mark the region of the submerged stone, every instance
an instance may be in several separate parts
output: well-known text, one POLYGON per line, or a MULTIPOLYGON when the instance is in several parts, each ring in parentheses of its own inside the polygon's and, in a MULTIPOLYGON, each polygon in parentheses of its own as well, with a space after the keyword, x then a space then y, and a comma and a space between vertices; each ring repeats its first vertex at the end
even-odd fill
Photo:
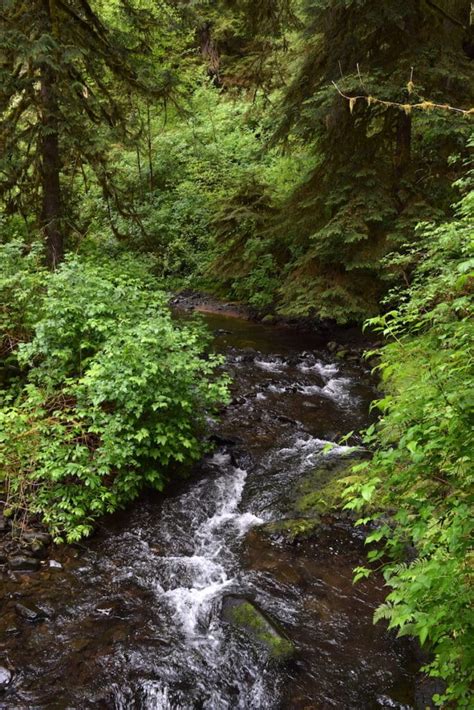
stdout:
POLYGON ((16 613, 22 618, 31 623, 33 623, 44 620, 46 616, 44 612, 38 609, 34 608, 30 608, 20 603, 16 603, 15 606, 16 613))
POLYGON ((222 610, 222 616, 224 620, 243 631, 266 648, 271 658, 282 663, 295 655, 295 648, 293 644, 275 622, 269 619, 267 615, 253 603, 243 598, 229 596, 224 599, 222 610))

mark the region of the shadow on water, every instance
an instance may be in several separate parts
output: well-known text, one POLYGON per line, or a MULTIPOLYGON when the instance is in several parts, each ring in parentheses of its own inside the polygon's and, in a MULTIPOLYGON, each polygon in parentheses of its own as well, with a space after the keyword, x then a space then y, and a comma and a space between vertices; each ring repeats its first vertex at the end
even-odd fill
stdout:
POLYGON ((201 462, 191 480, 176 486, 167 497, 147 493, 125 513, 115 517, 82 547, 58 549, 56 558, 63 568, 46 568, 38 575, 13 574, 3 580, 1 632, 3 655, 15 670, 14 681, 0 699, 1 708, 231 709, 298 708, 413 708, 413 670, 408 650, 381 627, 371 625, 374 608, 383 598, 383 587, 377 578, 352 586, 352 568, 364 560, 363 542, 344 517, 327 518, 315 534, 295 545, 282 538, 260 534, 261 526, 283 516, 287 497, 307 472, 347 455, 346 446, 326 450, 324 444, 365 425, 374 388, 361 365, 340 363, 327 352, 323 338, 209 313, 204 318, 216 335, 216 347, 227 354, 227 367, 234 377, 233 398, 216 430, 217 450, 201 462), (278 663, 265 648, 241 628, 223 621, 222 604, 229 595, 251 600, 282 628, 297 650, 292 660, 278 663), (22 619, 14 605, 19 602, 39 610, 40 620, 35 623, 22 619))

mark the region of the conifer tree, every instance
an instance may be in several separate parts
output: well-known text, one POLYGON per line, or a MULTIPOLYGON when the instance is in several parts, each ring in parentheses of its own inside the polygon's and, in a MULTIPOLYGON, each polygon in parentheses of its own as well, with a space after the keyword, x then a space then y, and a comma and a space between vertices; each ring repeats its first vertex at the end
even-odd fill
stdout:
POLYGON ((77 168, 88 162, 94 169, 105 192, 110 189, 111 176, 106 165, 103 135, 106 131, 124 132, 132 96, 141 94, 157 100, 167 96, 173 82, 165 61, 160 69, 153 65, 152 35, 156 30, 162 5, 124 0, 105 3, 100 0, 3 0, 0 11, 0 194, 4 197, 8 210, 28 212, 31 203, 35 204, 38 219, 45 236, 47 260, 52 269, 62 259, 64 251, 65 210, 62 204, 61 176, 72 164, 77 168))
POLYGON ((297 21, 293 6, 293 0, 262 0, 258 3, 251 0, 198 0, 192 7, 193 20, 196 26, 202 55, 208 67, 208 74, 217 86, 249 90, 265 85, 266 89, 281 84, 281 69, 278 63, 278 57, 285 55, 286 43, 285 34, 297 21))
POLYGON ((280 112, 280 122, 276 137, 281 140, 291 135, 313 144, 317 167, 295 193, 284 211, 292 220, 282 221, 281 238, 288 245, 283 257, 286 281, 283 287, 288 310, 300 311, 303 303, 312 303, 320 313, 361 318, 375 308, 380 292, 379 275, 382 255, 405 240, 416 222, 445 214, 453 198, 451 183, 456 171, 445 172, 447 157, 462 151, 472 121, 435 111, 411 111, 408 105, 428 99, 467 108, 472 105, 472 70, 469 57, 470 20, 469 3, 462 0, 331 0, 305 0, 302 4, 303 31, 300 40, 300 64, 285 93, 280 112), (405 110, 371 102, 371 95, 407 105, 405 110), (348 96, 366 96, 365 100, 347 101, 338 94, 334 82, 348 96))

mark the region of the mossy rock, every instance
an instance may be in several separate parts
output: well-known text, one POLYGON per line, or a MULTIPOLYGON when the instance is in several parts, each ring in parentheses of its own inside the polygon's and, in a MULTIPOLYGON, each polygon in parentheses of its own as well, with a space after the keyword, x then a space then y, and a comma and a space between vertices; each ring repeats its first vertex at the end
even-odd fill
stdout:
POLYGON ((348 461, 329 461, 306 473, 299 481, 290 494, 282 511, 282 517, 278 520, 262 525, 258 529, 261 534, 272 536, 279 535, 285 538, 290 542, 307 539, 317 532, 323 517, 329 513, 342 509, 344 502, 342 496, 345 486, 344 478, 349 474, 354 461, 353 457, 348 461))
POLYGON ((320 521, 319 515, 312 517, 298 517, 282 519, 265 524, 259 527, 258 531, 268 536, 282 535, 290 541, 308 537, 314 533, 315 529, 319 526, 320 521))
POLYGON ((222 611, 222 615, 224 620, 248 634, 251 638, 266 648, 270 656, 274 661, 283 662, 293 657, 295 653, 295 648, 282 629, 251 601, 236 597, 229 596, 224 599, 222 611))
POLYGON ((321 516, 342 506, 342 494, 345 486, 342 479, 338 478, 334 478, 324 485, 322 488, 303 493, 298 499, 296 503, 296 509, 302 513, 306 513, 310 512, 314 515, 321 516))

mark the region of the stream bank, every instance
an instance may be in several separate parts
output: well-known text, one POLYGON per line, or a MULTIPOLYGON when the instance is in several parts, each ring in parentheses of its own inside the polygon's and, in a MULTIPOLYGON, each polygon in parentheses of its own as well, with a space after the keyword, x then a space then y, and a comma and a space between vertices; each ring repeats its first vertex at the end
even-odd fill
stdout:
POLYGON ((53 550, 58 567, 44 567, 36 574, 5 571, 2 585, 1 664, 10 675, 0 698, 0 708, 123 708, 164 709, 287 708, 416 708, 415 686, 416 664, 408 645, 372 623, 373 610, 384 598, 383 582, 375 577, 352 586, 352 568, 365 560, 363 537, 347 517, 314 508, 301 510, 301 521, 310 519, 314 529, 288 535, 278 527, 312 491, 306 487, 319 476, 324 488, 353 453, 344 446, 325 447, 351 430, 358 431, 368 422, 368 406, 376 391, 366 368, 360 362, 338 359, 327 348, 328 336, 250 322, 240 317, 210 313, 204 316, 216 336, 216 348, 226 354, 227 368, 233 378, 232 400, 212 432, 217 449, 199 463, 190 479, 174 485, 167 496, 146 493, 129 510, 113 517, 82 545, 53 550), (228 598, 236 598, 260 611, 274 630, 291 643, 295 651, 279 662, 244 623, 231 623, 224 613, 228 598), (37 615, 29 619, 25 607, 37 615))

